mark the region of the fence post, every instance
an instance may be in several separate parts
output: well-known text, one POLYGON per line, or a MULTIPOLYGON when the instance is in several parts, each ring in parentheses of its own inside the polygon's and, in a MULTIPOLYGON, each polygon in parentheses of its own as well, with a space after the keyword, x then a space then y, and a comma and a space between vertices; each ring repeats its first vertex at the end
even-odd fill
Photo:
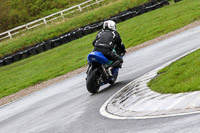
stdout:
POLYGON ((99 2, 100 1, 96 0, 96 3, 99 4, 99 2))
POLYGON ((47 25, 47 22, 45 18, 43 18, 44 24, 47 25))
POLYGON ((78 7, 81 13, 82 10, 80 5, 78 5, 78 7))
POLYGON ((64 20, 64 16, 62 11, 61 14, 61 16, 64 20))
POLYGON ((29 29, 27 23, 26 25, 26 29, 29 29))
POLYGON ((12 33, 11 35, 10 31, 8 31, 8 36, 9 34, 10 39, 12 39, 12 33))

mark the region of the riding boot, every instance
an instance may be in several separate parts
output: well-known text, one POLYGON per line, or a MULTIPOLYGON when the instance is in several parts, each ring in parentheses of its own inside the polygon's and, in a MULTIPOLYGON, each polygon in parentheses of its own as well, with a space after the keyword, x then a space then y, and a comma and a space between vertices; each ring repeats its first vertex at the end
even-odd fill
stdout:
POLYGON ((122 62, 121 62, 118 60, 114 62, 110 65, 110 67, 117 68, 122 68, 122 62))
POLYGON ((109 67, 107 70, 108 73, 111 78, 113 75, 112 73, 113 67, 109 67))

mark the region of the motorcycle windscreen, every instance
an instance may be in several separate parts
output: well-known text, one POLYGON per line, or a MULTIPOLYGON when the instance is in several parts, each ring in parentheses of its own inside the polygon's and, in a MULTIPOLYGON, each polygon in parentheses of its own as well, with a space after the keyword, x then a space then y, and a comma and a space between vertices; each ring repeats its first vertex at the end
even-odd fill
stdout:
POLYGON ((100 52, 96 51, 93 52, 91 52, 90 55, 89 53, 87 58, 89 63, 94 63, 107 64, 109 60, 100 52))

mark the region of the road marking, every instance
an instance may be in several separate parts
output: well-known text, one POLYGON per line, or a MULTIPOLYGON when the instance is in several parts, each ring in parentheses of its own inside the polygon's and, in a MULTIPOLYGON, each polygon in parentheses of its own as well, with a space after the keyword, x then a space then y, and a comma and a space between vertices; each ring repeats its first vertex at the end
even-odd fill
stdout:
MULTIPOLYGON (((140 114, 140 111, 136 111, 126 110, 120 106, 123 106, 119 104, 120 107, 116 108, 114 108, 111 106, 109 106, 113 100, 115 101, 119 99, 115 99, 116 96, 124 93, 125 90, 130 88, 131 85, 135 83, 140 82, 144 83, 143 79, 147 80, 148 78, 152 79, 156 75, 152 73, 153 77, 151 77, 151 73, 154 72, 158 73, 157 72, 157 71, 169 65, 173 62, 195 51, 199 49, 200 47, 198 47, 186 53, 171 61, 170 61, 159 67, 150 72, 149 72, 138 78, 132 81, 118 91, 113 95, 104 103, 100 109, 100 114, 106 117, 113 119, 143 119, 168 117, 186 115, 195 114, 200 113, 200 108, 195 107, 191 108, 187 108, 183 109, 182 108, 174 110, 172 109, 177 105, 181 103, 184 99, 188 98, 188 95, 199 95, 200 97, 200 92, 194 93, 195 92, 188 93, 170 94, 160 94, 156 92, 154 92, 155 94, 155 96, 159 96, 157 94, 164 97, 161 99, 159 99, 160 101, 164 99, 170 98, 173 99, 177 97, 178 99, 179 97, 178 101, 175 101, 175 103, 171 104, 167 107, 166 106, 166 110, 162 111, 158 110, 159 107, 157 107, 157 110, 151 112, 145 111, 147 112, 144 111, 140 114), (128 114, 139 114, 138 116, 131 116, 128 114), (155 114, 155 115, 153 114, 154 112, 155 114)), ((147 99, 149 103, 146 102, 148 106, 148 104, 155 104, 150 102, 154 101, 151 99, 147 99)), ((145 85, 140 85, 144 87, 146 86, 147 88, 146 82, 145 85)), ((158 104, 158 106, 161 106, 163 104, 158 104)), ((192 102, 195 99, 191 99, 192 102)), ((150 92, 153 92, 153 91, 151 91, 149 88, 150 92)), ((134 93, 131 95, 135 95, 134 93)), ((167 101, 165 102, 169 102, 171 101, 167 101)), ((144 104, 140 106, 142 107, 144 104)), ((143 91, 143 88, 139 88, 142 89, 143 91)), ((132 90, 134 89, 132 88, 131 88, 132 90)))

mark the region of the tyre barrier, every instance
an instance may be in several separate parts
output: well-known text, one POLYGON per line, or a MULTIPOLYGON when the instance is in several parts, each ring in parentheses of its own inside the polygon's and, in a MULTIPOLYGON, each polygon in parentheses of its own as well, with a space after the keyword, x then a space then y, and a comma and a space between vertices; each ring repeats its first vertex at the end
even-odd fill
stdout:
POLYGON ((69 38, 68 34, 66 34, 61 36, 60 35, 59 41, 60 39, 61 44, 64 44, 69 42, 69 38))
POLYGON ((28 58, 29 56, 28 50, 23 50, 25 51, 20 52, 21 58, 22 59, 28 58))
MULTIPOLYGON (((80 38, 84 36, 95 32, 101 29, 104 21, 107 20, 112 20, 116 22, 116 24, 134 17, 145 13, 151 11, 155 10, 164 6, 169 5, 168 0, 153 0, 149 2, 139 6, 131 8, 118 14, 113 16, 108 19, 90 24, 83 27, 79 28, 76 29, 66 33, 58 37, 53 38, 40 43, 37 43, 36 45, 29 47, 22 51, 16 53, 12 55, 3 57, 4 58, 0 59, 0 67, 11 64, 12 63, 35 55, 51 49, 57 47, 61 45, 80 38)), ((173 0, 176 2, 182 1, 180 0, 173 0)))
POLYGON ((37 52, 36 47, 32 47, 27 50, 29 55, 32 56, 37 54, 37 52))
POLYGON ((58 37, 59 38, 55 38, 50 41, 51 45, 53 46, 53 48, 60 46, 61 44, 60 38, 58 37))
POLYGON ((46 41, 45 40, 44 46, 43 44, 44 47, 45 52, 46 51, 52 49, 53 47, 50 40, 46 41))
POLYGON ((8 65, 12 63, 13 63, 13 56, 9 56, 9 57, 4 58, 5 64, 8 65))
POLYGON ((73 31, 68 33, 69 38, 69 42, 70 41, 76 40, 77 36, 76 38, 76 33, 77 32, 73 31))
POLYGON ((21 60, 21 56, 20 53, 17 53, 13 55, 13 61, 16 62, 20 60, 21 60))
POLYGON ((92 27, 88 26, 87 26, 85 27, 84 28, 84 34, 87 35, 92 33, 92 27))
POLYGON ((175 3, 182 1, 183 0, 174 0, 175 3))
POLYGON ((83 37, 84 35, 84 29, 83 28, 79 28, 73 31, 76 33, 76 37, 79 38, 83 37))
POLYGON ((4 66, 5 65, 4 60, 0 60, 0 67, 4 66))
POLYGON ((38 54, 44 52, 44 42, 37 44, 36 47, 35 47, 38 54))

